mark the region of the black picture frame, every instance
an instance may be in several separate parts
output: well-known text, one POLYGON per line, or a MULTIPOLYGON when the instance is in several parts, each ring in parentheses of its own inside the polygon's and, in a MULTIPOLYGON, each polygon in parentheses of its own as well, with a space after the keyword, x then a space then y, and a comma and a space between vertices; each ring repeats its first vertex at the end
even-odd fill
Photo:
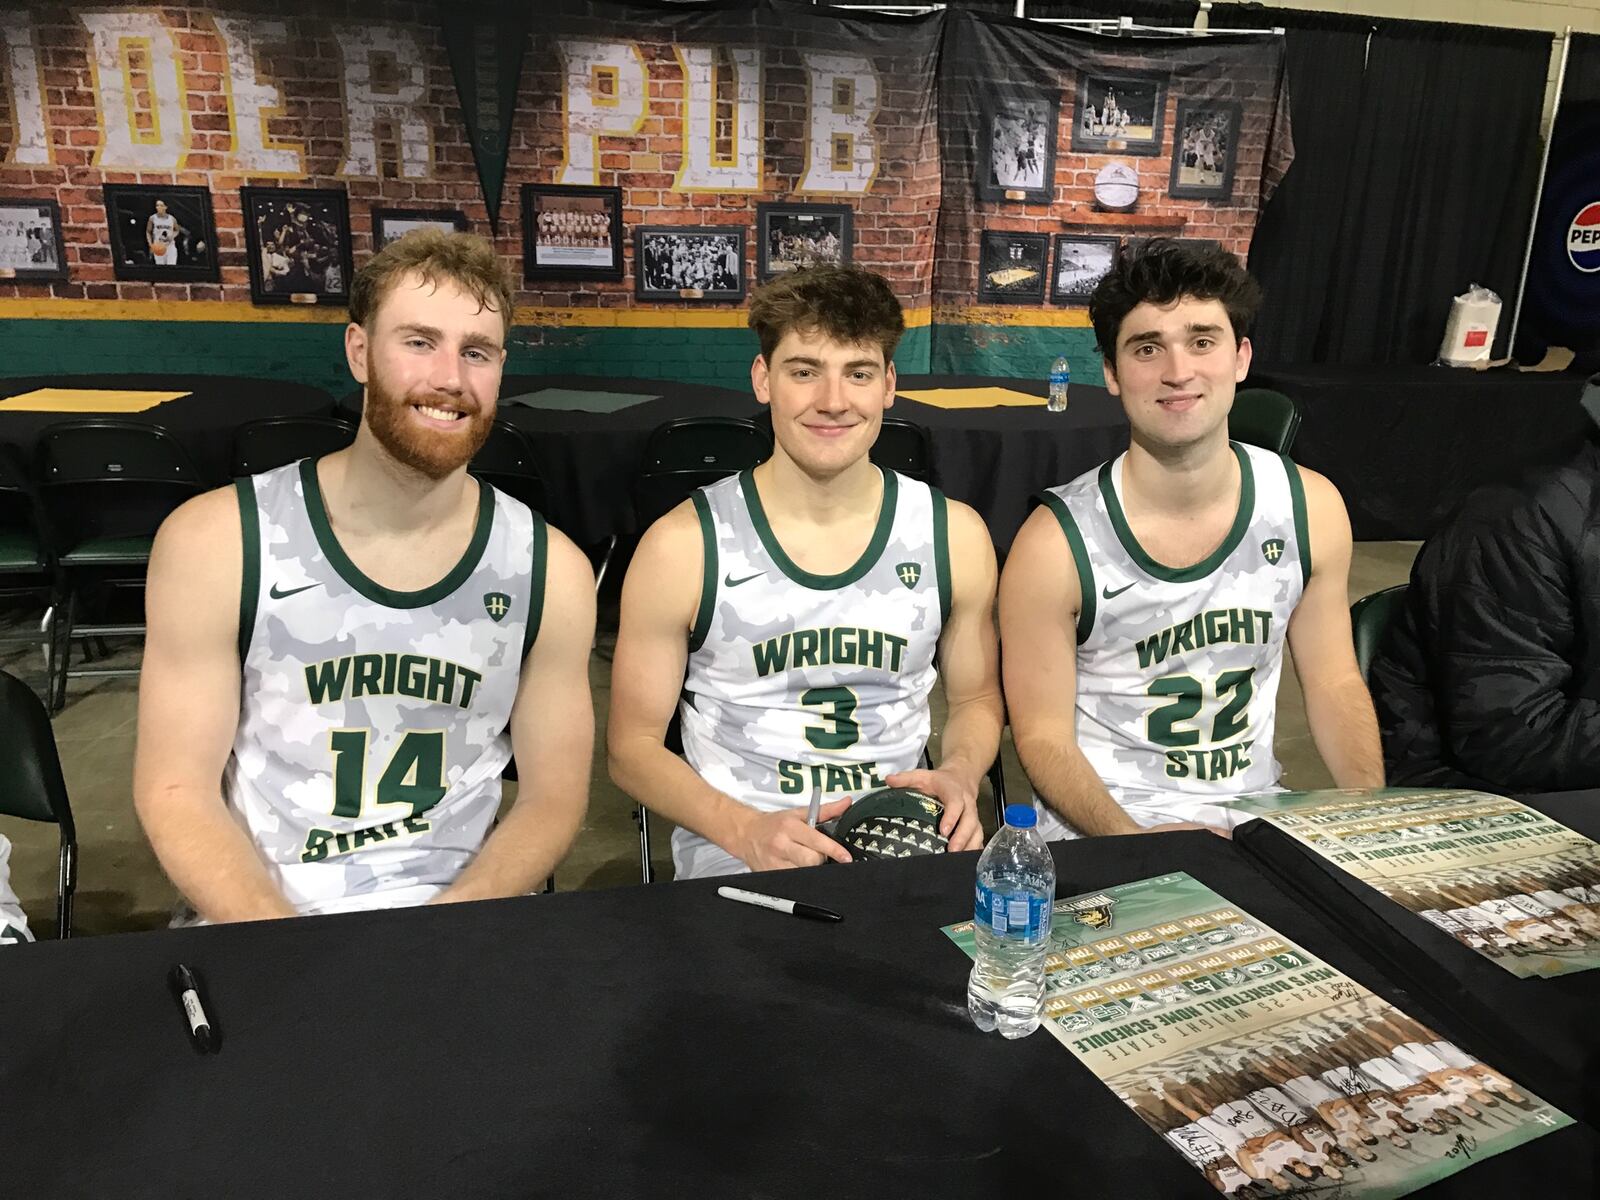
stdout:
POLYGON ((246 186, 240 190, 252 299, 255 304, 298 304, 347 305, 353 268, 347 192, 341 189, 307 189, 246 186))
POLYGON ((978 301, 992 303, 1043 303, 1049 263, 1049 235, 997 230, 983 230, 980 236, 978 301))
POLYGON ((1168 190, 1171 197, 1223 201, 1231 199, 1242 118, 1242 104, 1231 100, 1209 101, 1181 98, 1177 105, 1172 138, 1172 164, 1168 190), (1188 161, 1191 149, 1198 155, 1202 154, 1214 164, 1209 170, 1188 161), (1224 142, 1218 164, 1215 146, 1205 147, 1204 141, 1214 142, 1220 138, 1224 142), (1192 136, 1198 144, 1192 147, 1186 143, 1192 136))
POLYGON ((0 280, 41 283, 66 281, 69 277, 59 207, 57 200, 44 198, 7 198, 0 201, 0 280))
POLYGON ((1072 125, 1071 148, 1078 153, 1158 156, 1164 152, 1162 130, 1168 85, 1168 78, 1160 74, 1111 72, 1102 73, 1085 70, 1079 71, 1072 125), (1108 110, 1116 112, 1121 119, 1111 129, 1103 122, 1108 110))
POLYGON ((210 189, 200 186, 123 184, 107 184, 102 187, 112 254, 113 274, 118 280, 180 283, 221 281, 210 189))
POLYGON ((521 187, 524 280, 619 280, 623 278, 622 188, 528 183, 521 187), (560 231, 557 227, 563 220, 574 222, 572 232, 560 231))
POLYGON ((757 281, 763 283, 800 268, 821 263, 849 266, 853 258, 853 211, 848 204, 808 204, 764 203, 757 206, 756 242, 757 252, 757 281))
POLYGON ((374 204, 371 210, 373 251, 379 251, 390 242, 417 228, 435 228, 447 231, 466 232, 471 228, 465 212, 453 209, 404 209, 384 207, 374 204))
POLYGON ((1118 236, 1067 234, 1057 234, 1054 239, 1054 248, 1050 298, 1053 304, 1081 306, 1086 304, 1099 281, 1114 265, 1121 248, 1121 240, 1118 236), (1067 268, 1074 268, 1070 279, 1063 278, 1067 268), (1075 259, 1069 260, 1066 255, 1073 255, 1075 259))
POLYGON ((979 200, 1026 202, 1049 204, 1054 202, 1055 163, 1059 121, 1059 96, 1050 92, 1012 88, 985 93, 980 108, 977 157, 975 170, 979 200))
POLYGON ((636 295, 640 300, 703 302, 741 301, 745 296, 746 226, 641 226, 634 231, 634 266, 636 295), (726 258, 728 250, 736 251, 736 269, 728 268, 726 258), (723 261, 718 263, 715 257, 720 251, 723 261))

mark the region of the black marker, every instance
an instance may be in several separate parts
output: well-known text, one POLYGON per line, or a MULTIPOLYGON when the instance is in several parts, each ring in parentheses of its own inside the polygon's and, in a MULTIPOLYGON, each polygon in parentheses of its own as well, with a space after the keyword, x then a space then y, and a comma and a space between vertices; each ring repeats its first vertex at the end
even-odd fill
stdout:
POLYGON ((187 1022, 191 1038, 199 1051, 205 1053, 215 1051, 217 1041, 210 1022, 201 1003, 198 984, 192 971, 184 965, 178 964, 172 969, 169 981, 183 1011, 187 1022))
POLYGON ((838 923, 844 919, 840 914, 819 906, 732 887, 724 886, 717 889, 717 893, 720 897, 746 904, 767 908, 787 914, 810 919, 838 923))

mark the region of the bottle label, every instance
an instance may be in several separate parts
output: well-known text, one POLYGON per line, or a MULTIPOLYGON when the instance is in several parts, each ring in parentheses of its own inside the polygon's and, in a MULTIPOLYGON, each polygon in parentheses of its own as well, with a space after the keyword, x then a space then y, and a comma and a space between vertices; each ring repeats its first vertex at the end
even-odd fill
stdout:
POLYGON ((975 922, 987 928, 993 935, 1029 944, 1042 944, 1048 931, 1050 904, 1045 898, 1025 892, 990 889, 980 882, 976 885, 975 922))

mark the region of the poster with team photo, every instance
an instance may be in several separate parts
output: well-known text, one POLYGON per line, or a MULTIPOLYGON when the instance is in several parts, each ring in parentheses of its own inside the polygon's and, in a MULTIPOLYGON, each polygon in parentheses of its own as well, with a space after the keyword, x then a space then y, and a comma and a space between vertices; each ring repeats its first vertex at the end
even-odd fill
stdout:
POLYGON ((1315 852, 1519 977, 1562 975, 1600 967, 1600 845, 1520 802, 1492 794, 1465 790, 1380 789, 1367 791, 1322 790, 1247 797, 1225 805, 1245 815, 1265 819, 1315 852))
MULTIPOLYGON (((1572 1122, 1571 1118, 1390 1005, 1182 872, 1055 901, 1047 966, 1044 1026, 1222 1194, 1337 1195, 1347 1200, 1386 1200, 1409 1193, 1572 1122)), ((968 955, 975 953, 971 921, 944 930, 968 955)))

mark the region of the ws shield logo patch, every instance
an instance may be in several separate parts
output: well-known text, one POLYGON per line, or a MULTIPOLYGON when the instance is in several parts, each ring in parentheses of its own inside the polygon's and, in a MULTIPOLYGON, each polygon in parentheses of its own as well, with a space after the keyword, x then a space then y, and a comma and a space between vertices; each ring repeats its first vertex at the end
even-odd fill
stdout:
POLYGON ((492 592, 484 595, 483 601, 486 612, 494 621, 498 622, 510 611, 510 596, 501 592, 492 592))
POLYGON ((921 572, 921 567, 919 563, 909 562, 904 562, 896 565, 896 573, 901 582, 909 589, 914 589, 920 580, 921 572))
POLYGON ((1261 548, 1265 560, 1271 564, 1276 564, 1281 558, 1284 552, 1285 546, 1284 540, 1280 538, 1272 538, 1263 542, 1261 548))

